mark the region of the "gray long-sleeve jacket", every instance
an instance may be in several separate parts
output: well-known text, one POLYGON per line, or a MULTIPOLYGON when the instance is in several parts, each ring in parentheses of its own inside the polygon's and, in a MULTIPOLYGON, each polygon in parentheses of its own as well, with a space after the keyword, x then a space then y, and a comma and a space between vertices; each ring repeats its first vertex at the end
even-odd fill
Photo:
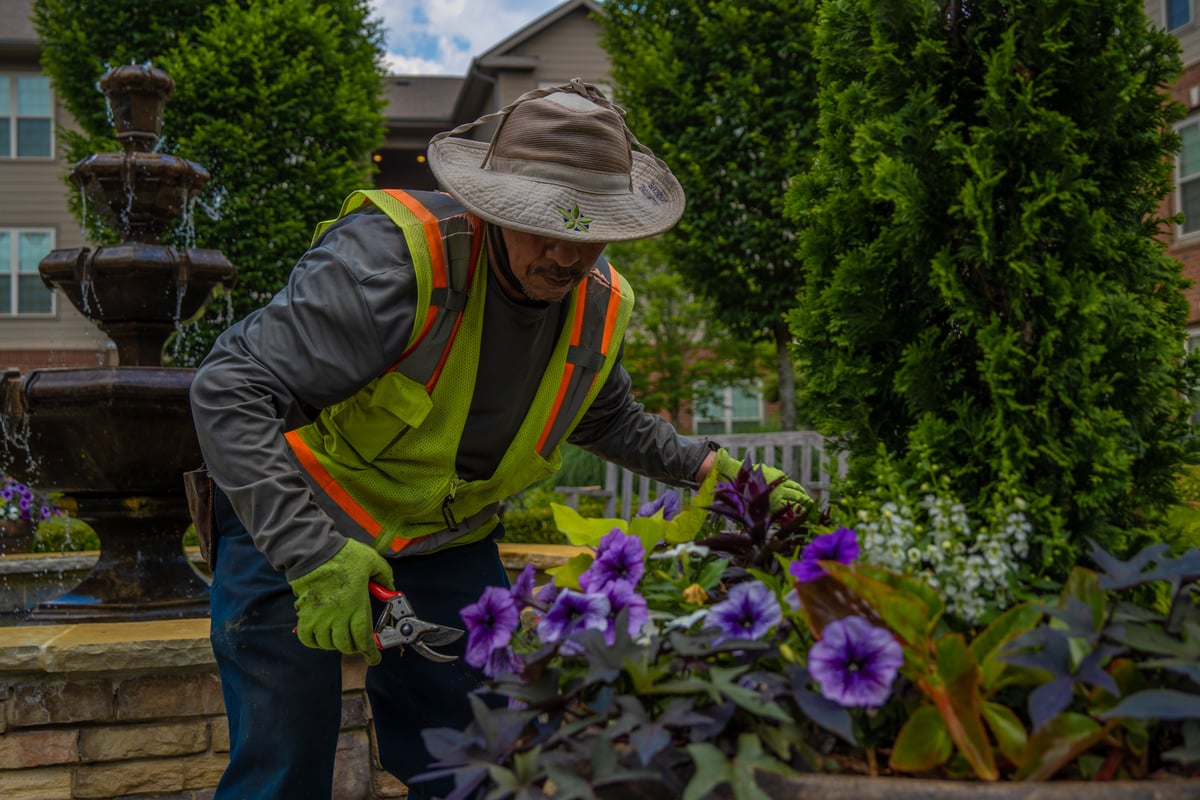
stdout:
MULTIPOLYGON (((416 280, 404 236, 389 218, 379 213, 355 213, 338 222, 301 258, 285 287, 269 303, 223 332, 198 371, 191 387, 192 410, 205 463, 267 559, 294 580, 333 556, 345 539, 315 501, 283 433, 312 421, 321 408, 350 397, 396 362, 408 343, 416 308, 416 280)), ((471 413, 456 456, 459 474, 467 480, 491 475, 529 408, 565 315, 565 304, 534 307, 513 302, 494 284, 486 291, 485 332, 471 413)), ((709 449, 708 443, 679 436, 668 422, 647 412, 631 395, 629 374, 618 364, 569 441, 608 460, 655 479, 680 486, 691 484, 709 449)))

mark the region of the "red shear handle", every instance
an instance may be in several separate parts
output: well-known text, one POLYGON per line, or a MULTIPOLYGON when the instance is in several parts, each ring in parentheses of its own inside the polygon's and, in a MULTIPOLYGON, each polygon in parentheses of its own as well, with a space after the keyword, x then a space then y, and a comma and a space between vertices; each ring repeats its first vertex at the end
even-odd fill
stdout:
POLYGON ((369 581, 369 591, 372 596, 381 601, 387 602, 401 595, 403 592, 390 590, 381 585, 373 581, 369 581))

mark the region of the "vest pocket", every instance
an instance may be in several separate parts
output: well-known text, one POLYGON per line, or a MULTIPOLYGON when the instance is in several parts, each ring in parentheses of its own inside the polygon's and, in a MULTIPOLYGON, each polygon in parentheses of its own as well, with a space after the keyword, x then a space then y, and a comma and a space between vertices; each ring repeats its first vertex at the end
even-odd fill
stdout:
MULTIPOLYGON (((410 428, 420 427, 432 407, 432 402, 422 385, 395 370, 380 377, 349 399, 326 410, 326 418, 330 429, 337 434, 338 447, 344 444, 353 449, 361 460, 368 463, 375 461, 383 451, 390 447, 410 428)), ((330 455, 336 455, 330 447, 330 455)))

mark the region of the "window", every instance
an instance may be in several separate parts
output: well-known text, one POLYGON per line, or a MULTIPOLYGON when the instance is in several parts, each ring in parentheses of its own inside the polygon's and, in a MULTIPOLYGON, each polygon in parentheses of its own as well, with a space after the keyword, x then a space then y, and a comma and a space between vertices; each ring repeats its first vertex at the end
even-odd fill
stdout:
POLYGON ((0 315, 48 315, 54 313, 53 292, 45 286, 38 271, 38 263, 53 249, 53 232, 49 230, 25 229, 0 229, 0 315))
POLYGON ((1191 22, 1191 0, 1167 0, 1166 6, 1167 20, 1167 26, 1168 30, 1174 30, 1191 22))
POLYGON ((1183 142, 1178 156, 1176 182, 1179 206, 1184 215, 1184 220, 1179 231, 1184 235, 1200 232, 1200 120, 1192 120, 1177 129, 1183 142))
POLYGON ((49 78, 41 76, 0 76, 0 158, 50 158, 53 153, 53 105, 49 78))
POLYGON ((745 432, 760 428, 764 418, 762 397, 759 388, 754 385, 719 388, 711 398, 696 403, 693 418, 694 433, 703 435, 712 434, 745 432))

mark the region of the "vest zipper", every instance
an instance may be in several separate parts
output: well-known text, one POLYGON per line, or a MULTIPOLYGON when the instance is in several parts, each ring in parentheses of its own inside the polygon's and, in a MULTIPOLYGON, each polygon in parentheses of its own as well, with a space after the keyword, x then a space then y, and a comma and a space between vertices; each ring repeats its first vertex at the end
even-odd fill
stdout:
POLYGON ((443 519, 447 529, 452 531, 457 530, 459 523, 455 517, 451 507, 454 500, 453 492, 444 497, 441 508, 443 519))

